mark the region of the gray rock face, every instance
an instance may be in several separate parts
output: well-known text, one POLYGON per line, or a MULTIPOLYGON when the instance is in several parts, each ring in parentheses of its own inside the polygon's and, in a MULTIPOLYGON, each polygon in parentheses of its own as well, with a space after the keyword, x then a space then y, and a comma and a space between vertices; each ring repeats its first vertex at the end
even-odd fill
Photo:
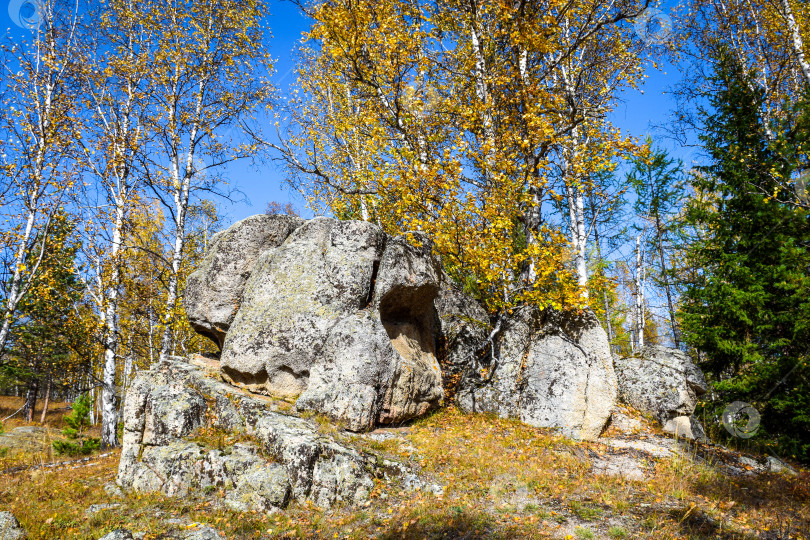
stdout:
POLYGON ((694 412, 699 396, 707 391, 706 381, 700 369, 692 363, 687 354, 679 350, 660 346, 644 347, 639 357, 618 357, 614 358, 621 400, 641 411, 651 414, 661 423, 665 430, 679 436, 697 439, 705 439, 705 433, 697 420, 691 417, 694 412))
POLYGON ((265 251, 259 258, 246 285, 239 309, 226 336, 222 354, 222 375, 229 381, 250 390, 297 400, 296 409, 321 412, 353 431, 372 429, 377 424, 404 421, 439 405, 444 396, 436 353, 437 332, 434 302, 441 283, 441 262, 432 251, 432 242, 417 234, 389 239, 378 226, 365 222, 316 218, 298 227, 279 247, 265 251))
POLYGON ((103 536, 98 540, 133 540, 133 535, 129 530, 123 529, 117 529, 103 536))
POLYGON ((222 372, 235 383, 256 390, 263 390, 273 394, 297 397, 306 388, 314 359, 319 358, 330 331, 341 319, 367 306, 371 298, 371 287, 375 266, 384 249, 385 235, 379 228, 369 223, 316 218, 297 229, 279 248, 264 253, 260 258, 244 292, 243 301, 225 340, 222 356, 222 372))
POLYGON ((606 334, 592 314, 578 316, 548 310, 543 313, 524 308, 510 319, 506 320, 497 338, 496 355, 482 366, 486 374, 482 376, 479 370, 473 369, 466 374, 457 395, 457 401, 464 410, 496 413, 502 417, 514 417, 532 426, 558 428, 564 434, 573 438, 587 440, 597 438, 605 426, 615 405, 618 392, 609 345, 606 334))
POLYGON ((151 370, 139 372, 129 390, 125 401, 123 446, 117 479, 119 486, 139 492, 160 492, 169 496, 183 496, 192 491, 214 488, 226 490, 225 504, 237 509, 269 509, 285 507, 290 500, 311 500, 326 508, 336 502, 354 503, 365 500, 373 484, 365 459, 355 451, 319 434, 316 426, 303 419, 282 414, 269 409, 267 403, 205 376, 202 369, 175 358, 170 362, 157 364, 151 370), (225 449, 212 448, 191 439, 199 427, 213 427, 243 434, 247 441, 225 449))
POLYGON ((257 260, 262 253, 277 247, 304 221, 299 218, 280 215, 255 215, 238 222, 225 231, 214 236, 204 259, 198 269, 188 277, 184 302, 190 324, 199 333, 211 339, 222 349, 226 334, 239 307, 246 282, 257 260))
POLYGON ((0 511, 0 540, 21 540, 27 538, 27 533, 13 514, 7 511, 0 511))
POLYGON ((452 392, 456 389, 465 370, 476 363, 477 356, 486 342, 488 335, 489 316, 482 306, 469 296, 458 290, 453 284, 448 275, 442 281, 442 286, 434 303, 438 318, 443 351, 441 366, 444 388, 452 392))

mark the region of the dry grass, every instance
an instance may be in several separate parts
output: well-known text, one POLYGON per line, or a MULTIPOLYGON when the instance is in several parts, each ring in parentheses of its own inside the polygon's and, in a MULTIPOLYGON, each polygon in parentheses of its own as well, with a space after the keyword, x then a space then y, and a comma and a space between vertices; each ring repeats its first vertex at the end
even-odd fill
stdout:
MULTIPOLYGON (((38 399, 34 417, 35 422, 29 423, 24 420, 21 412, 3 423, 3 427, 7 431, 16 427, 31 425, 43 425, 51 428, 55 430, 61 430, 64 426, 63 416, 70 413, 70 404, 65 402, 51 402, 46 417, 44 424, 39 424, 44 400, 38 399)), ((12 414, 22 407, 24 403, 24 398, 11 396, 0 396, 0 420, 12 414)))
POLYGON ((605 448, 598 444, 573 442, 546 431, 483 415, 464 415, 451 407, 421 420, 387 441, 373 441, 364 437, 349 437, 361 449, 384 458, 396 458, 446 489, 440 496, 426 490, 404 493, 396 482, 377 481, 368 506, 324 511, 305 505, 293 505, 285 512, 271 515, 234 513, 222 507, 217 497, 200 496, 183 500, 128 494, 123 500, 111 500, 102 487, 115 479, 117 454, 88 467, 55 471, 32 471, 0 477, 0 508, 12 510, 28 529, 32 538, 94 539, 117 527, 146 532, 151 539, 180 526, 166 521, 173 517, 185 524, 208 523, 222 531, 227 538, 270 538, 274 537, 380 539, 465 538, 628 538, 671 539, 714 538, 737 539, 806 537, 810 515, 809 475, 805 472, 799 477, 768 475, 746 478, 728 478, 709 465, 682 458, 659 460, 649 480, 642 483, 592 475, 589 464, 605 448), (85 516, 89 504, 120 502, 121 508, 85 516))
MULTIPOLYGON (((19 467, 37 466, 69 459, 69 457, 57 455, 53 450, 52 441, 65 438, 61 432, 65 425, 64 416, 70 413, 70 404, 65 402, 51 402, 43 425, 39 423, 41 415, 43 400, 38 400, 38 406, 35 411, 34 422, 25 422, 20 413, 2 423, 3 432, 7 435, 16 428, 28 426, 32 427, 43 428, 42 434, 28 438, 24 447, 0 447, 0 472, 19 467)), ((23 404, 24 398, 10 396, 0 396, 0 419, 7 417, 19 409, 23 404)), ((100 426, 95 426, 87 432, 90 437, 100 437, 100 426)))

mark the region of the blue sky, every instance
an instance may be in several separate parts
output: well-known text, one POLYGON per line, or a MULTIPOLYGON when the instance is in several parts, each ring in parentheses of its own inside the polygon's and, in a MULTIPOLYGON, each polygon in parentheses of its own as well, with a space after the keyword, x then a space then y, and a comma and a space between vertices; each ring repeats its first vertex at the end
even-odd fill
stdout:
MULTIPOLYGON (((304 210, 304 202, 300 197, 283 186, 284 172, 272 163, 250 163, 245 161, 231 165, 222 173, 231 185, 244 193, 247 200, 233 204, 223 203, 220 208, 226 224, 256 213, 262 212, 269 201, 290 202, 300 210, 304 210)), ((648 134, 657 135, 652 126, 667 122, 672 111, 673 103, 664 92, 677 83, 681 76, 674 67, 667 65, 662 69, 649 68, 647 74, 648 78, 640 91, 631 90, 622 96, 622 102, 614 112, 613 121, 624 132, 642 138, 648 134)), ((271 53, 276 60, 276 73, 273 79, 283 94, 295 80, 293 52, 302 34, 308 27, 308 21, 290 1, 272 1, 268 19, 273 35, 269 45, 271 53)), ((25 3, 35 0, 0 0, 0 28, 18 37, 27 32, 16 25, 8 11, 19 13, 20 9, 26 11, 25 3)), ((673 148, 668 141, 661 141, 665 147, 689 164, 689 155, 679 148, 673 148)))

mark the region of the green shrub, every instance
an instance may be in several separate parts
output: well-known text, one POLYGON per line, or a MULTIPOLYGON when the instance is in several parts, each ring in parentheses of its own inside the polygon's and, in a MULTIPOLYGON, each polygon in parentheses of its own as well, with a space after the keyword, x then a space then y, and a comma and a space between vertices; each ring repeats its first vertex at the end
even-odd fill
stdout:
POLYGON ((86 437, 85 432, 90 425, 90 410, 91 406, 89 396, 86 394, 81 396, 73 403, 72 412, 68 415, 64 416, 64 420, 67 425, 61 432, 70 440, 64 441, 53 441, 53 447, 57 454, 63 455, 86 455, 96 450, 100 447, 100 440, 97 438, 86 437))

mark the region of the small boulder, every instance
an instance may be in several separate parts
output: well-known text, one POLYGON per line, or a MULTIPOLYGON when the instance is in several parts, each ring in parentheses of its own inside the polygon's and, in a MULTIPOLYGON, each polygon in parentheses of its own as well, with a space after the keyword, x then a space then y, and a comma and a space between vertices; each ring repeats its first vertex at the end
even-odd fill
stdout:
POLYGON ((7 511, 0 511, 0 540, 21 540, 27 538, 27 533, 13 514, 7 511))
POLYGON ((129 530, 125 529, 117 529, 103 536, 98 540, 133 540, 133 535, 129 530))
POLYGON ((642 350, 640 356, 622 357, 615 357, 614 362, 619 385, 620 399, 625 403, 654 416, 667 432, 683 437, 699 440, 705 439, 705 433, 698 420, 692 417, 699 397, 708 390, 703 374, 698 367, 694 365, 688 355, 680 350, 659 346, 648 346, 642 350))
POLYGON ((783 461, 775 457, 771 456, 767 456, 765 465, 768 471, 774 473, 785 473, 791 475, 796 475, 798 474, 795 469, 783 461))
POLYGON ((684 438, 699 441, 705 441, 707 438, 703 427, 699 421, 693 416, 678 416, 667 421, 662 427, 664 432, 672 434, 679 438, 684 438))
POLYGON ((277 247, 304 221, 300 218, 282 215, 255 215, 239 221, 226 230, 214 236, 203 260, 197 270, 188 277, 184 299, 184 303, 189 322, 197 332, 211 339, 221 350, 226 335, 240 304, 245 285, 260 255, 266 251, 277 247))
POLYGON ((202 527, 194 528, 183 532, 180 540, 220 540, 225 536, 214 528, 207 526, 202 527))
POLYGON ((514 417, 531 426, 557 428, 565 435, 576 439, 589 440, 597 438, 604 428, 615 406, 617 394, 616 382, 607 335, 591 312, 580 315, 549 310, 542 312, 526 307, 505 321, 495 344, 495 354, 478 366, 473 365, 466 374, 456 398, 462 409, 474 412, 491 412, 503 417, 514 417))

